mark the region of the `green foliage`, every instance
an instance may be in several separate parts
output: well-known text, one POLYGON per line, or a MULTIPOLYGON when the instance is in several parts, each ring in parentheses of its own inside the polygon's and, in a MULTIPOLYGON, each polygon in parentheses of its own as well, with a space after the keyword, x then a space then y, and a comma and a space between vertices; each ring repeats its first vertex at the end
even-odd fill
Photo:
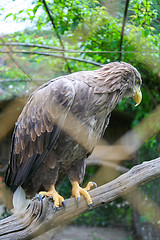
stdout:
MULTIPOLYGON (((0 216, 0 220, 1 220, 11 215, 11 214, 4 206, 4 211, 0 216)), ((2 209, 1 210, 2 212, 2 209)))
MULTIPOLYGON (((152 0, 143 0, 145 1, 139 0, 133 0, 129 2, 133 5, 134 14, 131 16, 135 21, 138 26, 142 26, 147 30, 153 30, 152 26, 151 28, 151 23, 152 23, 154 19, 156 19, 158 14, 156 9, 153 9, 152 5, 150 5, 154 3, 153 2, 152 0)), ((146 32, 147 34, 147 31, 146 32)))
POLYGON ((80 216, 74 220, 74 223, 78 225, 100 226, 103 227, 111 225, 114 226, 124 226, 129 228, 131 226, 132 222, 132 212, 131 208, 128 204, 128 203, 123 200, 123 199, 119 199, 109 204, 85 213, 80 216))
MULTIPOLYGON (((88 0, 56 0, 48 0, 47 5, 50 11, 55 25, 56 31, 57 32, 61 34, 63 34, 67 31, 72 30, 70 31, 74 31, 75 29, 79 24, 79 23, 83 22, 85 17, 91 14, 92 10, 98 6, 99 6, 99 2, 95 0, 92 1, 88 0)), ((17 13, 14 14, 12 13, 7 14, 6 18, 12 16, 14 20, 19 21, 23 21, 27 19, 28 19, 35 22, 38 30, 41 30, 41 28, 46 26, 50 21, 50 19, 43 4, 41 0, 35 0, 37 1, 33 1, 33 9, 21 10, 17 13), (25 14, 23 13, 27 13, 25 17, 21 17, 25 14)), ((50 27, 52 28, 51 24, 50 27)))

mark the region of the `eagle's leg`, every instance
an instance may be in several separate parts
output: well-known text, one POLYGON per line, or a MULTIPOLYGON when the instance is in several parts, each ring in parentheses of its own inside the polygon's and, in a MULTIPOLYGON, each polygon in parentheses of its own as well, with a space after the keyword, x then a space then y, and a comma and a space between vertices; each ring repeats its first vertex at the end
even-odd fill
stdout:
POLYGON ((93 208, 92 207, 92 200, 88 192, 92 186, 96 185, 95 183, 91 182, 89 182, 85 188, 80 187, 79 184, 81 184, 83 180, 85 172, 85 167, 86 165, 84 160, 81 160, 72 166, 68 172, 68 176, 72 185, 72 196, 70 197, 75 197, 75 198, 77 202, 77 207, 79 202, 80 196, 81 195, 83 195, 84 196, 86 200, 88 205, 89 205, 89 209, 93 208))
POLYGON ((56 210, 60 207, 59 206, 65 205, 64 200, 64 198, 60 195, 58 193, 55 189, 55 186, 53 185, 52 184, 48 192, 44 191, 39 192, 39 195, 43 196, 41 197, 48 196, 52 197, 54 201, 54 205, 56 210))
POLYGON ((77 206, 79 202, 80 195, 83 195, 85 198, 90 209, 92 208, 92 200, 88 192, 92 186, 97 185, 93 182, 88 182, 87 186, 84 188, 80 187, 78 182, 77 181, 73 181, 72 184, 72 193, 71 197, 75 197, 77 202, 77 206))

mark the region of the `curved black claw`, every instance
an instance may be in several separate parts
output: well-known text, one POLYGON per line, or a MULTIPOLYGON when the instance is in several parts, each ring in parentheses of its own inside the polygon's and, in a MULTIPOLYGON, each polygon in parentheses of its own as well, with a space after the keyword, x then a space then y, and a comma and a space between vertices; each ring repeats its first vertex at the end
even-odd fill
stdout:
POLYGON ((33 200, 37 199, 41 201, 42 201, 42 195, 39 194, 37 195, 36 196, 31 199, 33 200))
POLYGON ((54 207, 54 212, 55 214, 58 210, 58 207, 56 207, 58 206, 54 207))
POLYGON ((89 206, 89 210, 92 210, 93 205, 91 203, 89 206))
POLYGON ((77 208, 79 205, 79 199, 81 198, 77 197, 76 202, 77 200, 77 208))
POLYGON ((42 195, 41 194, 37 194, 39 195, 37 196, 40 201, 42 201, 42 195))
POLYGON ((96 187, 94 188, 97 188, 97 184, 94 182, 91 183, 96 187))
POLYGON ((64 200, 62 203, 62 205, 65 209, 66 208, 66 204, 64 200))

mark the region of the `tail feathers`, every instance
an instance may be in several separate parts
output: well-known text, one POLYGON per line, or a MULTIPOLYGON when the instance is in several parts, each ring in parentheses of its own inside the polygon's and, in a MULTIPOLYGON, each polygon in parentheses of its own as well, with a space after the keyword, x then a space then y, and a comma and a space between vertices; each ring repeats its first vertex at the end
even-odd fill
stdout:
POLYGON ((31 200, 26 199, 26 195, 24 191, 20 185, 16 190, 13 195, 13 205, 14 209, 13 207, 12 212, 18 212, 23 210, 29 205, 30 201, 31 200))

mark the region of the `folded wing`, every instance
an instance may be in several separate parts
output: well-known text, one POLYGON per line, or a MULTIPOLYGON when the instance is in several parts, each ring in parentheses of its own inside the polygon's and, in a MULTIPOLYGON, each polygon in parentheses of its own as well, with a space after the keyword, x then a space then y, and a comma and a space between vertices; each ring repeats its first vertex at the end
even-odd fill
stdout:
POLYGON ((14 130, 12 138, 12 142, 10 160, 7 171, 5 181, 7 186, 8 186, 14 191, 21 185, 26 184, 33 175, 42 162, 45 160, 51 151, 56 145, 57 139, 59 138, 60 132, 63 127, 65 120, 74 100, 75 92, 71 82, 66 78, 61 77, 51 81, 43 85, 32 94, 29 99, 17 121, 14 130))

